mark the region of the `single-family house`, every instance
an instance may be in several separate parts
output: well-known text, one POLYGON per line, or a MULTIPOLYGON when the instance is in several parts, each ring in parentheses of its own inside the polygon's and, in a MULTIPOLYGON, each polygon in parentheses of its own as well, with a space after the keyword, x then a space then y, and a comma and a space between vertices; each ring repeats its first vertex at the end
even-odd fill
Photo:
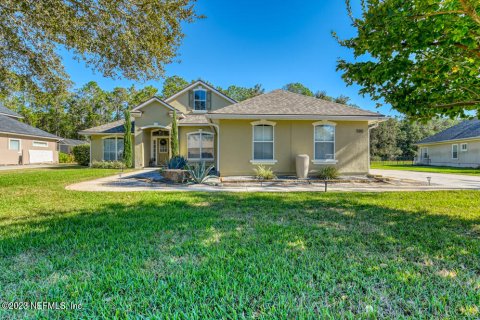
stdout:
POLYGON ((57 143, 60 138, 52 134, 18 121, 22 116, 0 104, 0 165, 36 164, 39 163, 58 163, 58 158, 57 143))
MULTIPOLYGON (((257 96, 241 102, 237 102, 203 81, 197 81, 164 100, 154 97, 132 109, 132 133, 134 144, 134 162, 136 167, 163 165, 171 156, 170 142, 173 111, 178 115, 178 137, 180 154, 185 156, 189 162, 205 161, 214 163, 217 170, 222 176, 235 175, 251 175, 256 165, 265 165, 271 167, 278 174, 291 174, 295 172, 296 155, 305 154, 310 157, 310 169, 314 171, 326 165, 336 166, 342 174, 366 174, 369 170, 369 129, 378 122, 385 120, 385 116, 378 113, 282 90, 277 90, 257 96)), ((121 160, 123 151, 124 120, 81 131, 80 134, 90 137, 92 161, 113 160, 121 160)))
POLYGON ((416 158, 416 163, 425 165, 440 166, 469 167, 480 167, 480 120, 478 119, 464 121, 441 132, 417 142, 418 147, 418 154, 416 158))

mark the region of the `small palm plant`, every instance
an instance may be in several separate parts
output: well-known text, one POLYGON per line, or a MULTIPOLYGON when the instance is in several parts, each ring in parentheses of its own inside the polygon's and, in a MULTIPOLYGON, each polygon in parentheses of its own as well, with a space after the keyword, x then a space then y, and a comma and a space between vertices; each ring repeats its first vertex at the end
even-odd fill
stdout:
POLYGON ((264 165, 259 165, 254 169, 256 176, 258 179, 269 180, 275 179, 277 178, 272 169, 268 167, 262 166, 264 165))
POLYGON ((210 173, 214 167, 214 165, 213 164, 207 167, 205 161, 203 161, 198 164, 191 166, 188 163, 186 166, 187 169, 189 174, 192 181, 197 184, 201 184, 205 183, 208 178, 213 177, 215 176, 211 174, 210 173))

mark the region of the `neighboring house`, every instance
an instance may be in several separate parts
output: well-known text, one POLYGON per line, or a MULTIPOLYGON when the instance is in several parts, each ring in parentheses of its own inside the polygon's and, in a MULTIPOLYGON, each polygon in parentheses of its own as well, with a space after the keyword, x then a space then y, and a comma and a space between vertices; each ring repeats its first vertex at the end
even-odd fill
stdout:
POLYGON ((74 147, 78 145, 89 144, 87 141, 71 139, 61 139, 59 142, 59 152, 65 153, 68 154, 72 154, 73 150, 74 147))
POLYGON ((0 104, 0 165, 34 164, 35 163, 58 163, 58 159, 57 142, 60 138, 52 134, 18 121, 23 117, 0 104))
MULTIPOLYGON (((134 162, 136 167, 145 167, 165 164, 171 156, 170 137, 173 110, 177 110, 178 117, 180 154, 188 158, 189 162, 205 161, 213 163, 222 176, 235 175, 252 175, 256 166, 262 164, 269 166, 278 174, 291 174, 295 172, 295 155, 306 154, 310 156, 310 170, 316 170, 326 165, 336 166, 342 173, 363 174, 369 172, 369 128, 377 122, 385 120, 385 116, 345 105, 280 90, 273 91, 238 103, 202 81, 197 81, 165 100, 154 97, 138 106, 132 110, 132 132, 134 144, 134 162)), ((124 127, 123 121, 116 121, 105 125, 81 131, 80 134, 89 136, 91 141, 91 161, 112 160, 122 160, 124 127)))
POLYGON ((467 120, 423 140, 417 143, 418 147, 418 155, 416 159, 416 163, 421 164, 437 166, 472 167, 480 167, 480 120, 475 119, 473 120, 467 120))

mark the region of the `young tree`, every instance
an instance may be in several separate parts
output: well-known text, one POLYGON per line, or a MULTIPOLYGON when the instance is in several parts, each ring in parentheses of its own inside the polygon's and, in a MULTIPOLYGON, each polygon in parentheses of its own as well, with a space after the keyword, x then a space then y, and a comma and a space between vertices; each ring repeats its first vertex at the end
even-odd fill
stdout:
POLYGON ((15 91, 26 91, 35 95, 41 92, 63 91, 70 84, 57 49, 63 47, 70 51, 77 60, 82 60, 90 67, 106 77, 117 78, 121 77, 136 81, 143 80, 157 79, 164 74, 164 65, 170 63, 177 56, 177 49, 184 36, 182 26, 199 18, 194 9, 195 0, 178 0, 166 1, 146 0, 140 1, 126 0, 108 1, 86 0, 79 1, 69 0, 59 0, 51 1, 3 0, 0 4, 0 36, 1 40, 0 73, 0 94, 5 95, 15 91))
POLYGON ((171 151, 172 157, 178 156, 179 154, 178 130, 177 117, 176 110, 174 110, 173 113, 172 119, 171 138, 171 151))
POLYGON ((357 30, 357 35, 349 39, 341 40, 335 35, 341 45, 352 50, 355 57, 360 61, 350 62, 342 59, 338 61, 337 69, 344 71, 343 78, 349 85, 356 83, 361 86, 360 93, 370 95, 373 99, 391 104, 394 109, 409 116, 417 118, 429 119, 436 116, 463 117, 467 116, 466 110, 479 112, 480 108, 480 0, 439 1, 413 0, 374 0, 362 1, 362 16, 358 18, 353 17, 350 1, 346 0, 348 12, 352 20, 352 24, 357 30))
POLYGON ((132 153, 132 129, 130 111, 126 110, 124 114, 124 121, 125 119, 124 127, 125 131, 124 138, 124 150, 123 159, 126 167, 130 168, 133 164, 132 153))

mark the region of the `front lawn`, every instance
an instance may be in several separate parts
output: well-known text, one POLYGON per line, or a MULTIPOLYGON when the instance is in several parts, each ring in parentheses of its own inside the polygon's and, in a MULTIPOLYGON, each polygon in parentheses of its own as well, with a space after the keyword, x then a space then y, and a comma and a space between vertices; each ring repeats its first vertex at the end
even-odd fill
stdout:
POLYGON ((0 301, 41 301, 82 303, 83 309, 78 311, 0 311, 0 318, 51 317, 64 318, 132 318, 136 317, 187 318, 332 318, 480 318, 480 191, 462 191, 394 193, 303 193, 276 194, 178 193, 96 193, 65 191, 64 186, 79 180, 108 175, 113 171, 85 169, 43 169, 34 171, 0 172, 0 301))
POLYGON ((371 162, 371 169, 397 170, 408 171, 426 172, 441 173, 452 174, 469 175, 480 176, 480 169, 472 168, 447 167, 427 166, 413 165, 406 163, 396 163, 396 161, 386 162, 379 161, 377 162, 371 162))

